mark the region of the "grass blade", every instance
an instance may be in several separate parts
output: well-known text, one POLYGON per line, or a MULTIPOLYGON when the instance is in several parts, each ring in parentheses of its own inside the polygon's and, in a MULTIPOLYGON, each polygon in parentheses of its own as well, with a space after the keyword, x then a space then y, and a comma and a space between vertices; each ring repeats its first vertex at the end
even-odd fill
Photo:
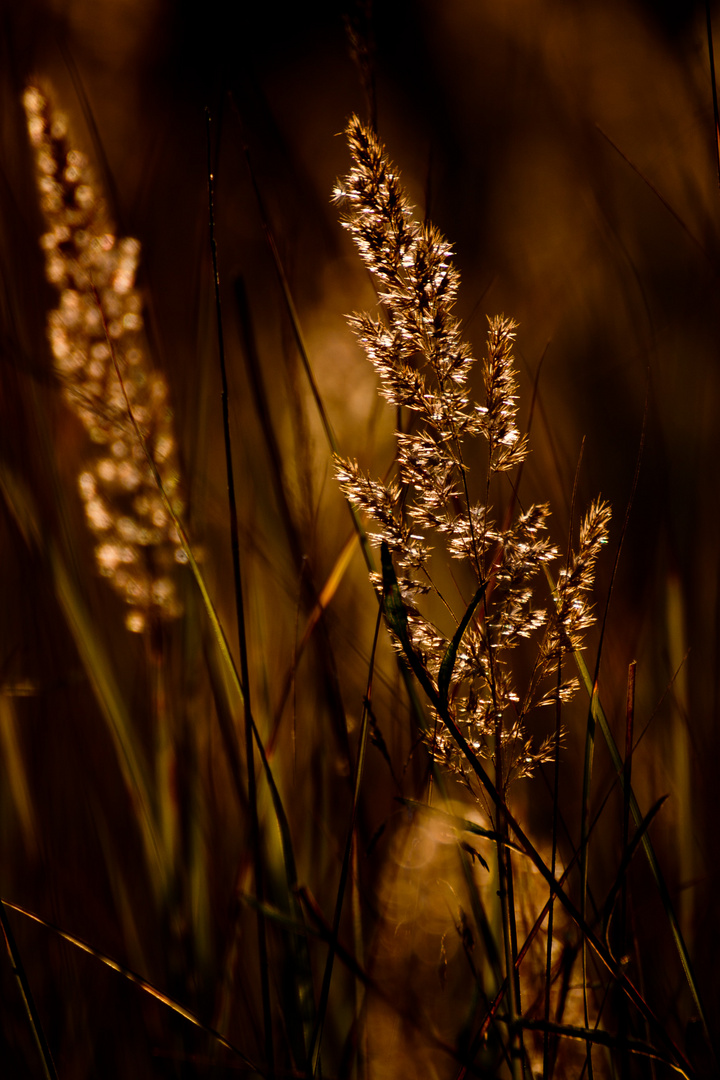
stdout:
POLYGON ((59 550, 52 539, 48 539, 44 534, 33 499, 22 481, 0 461, 0 483, 7 503, 27 541, 38 548, 48 563, 54 583, 56 594, 115 747, 117 758, 142 836, 151 877, 160 896, 164 888, 164 872, 159 839, 156 831, 148 783, 136 743, 135 732, 110 664, 87 611, 59 550))
POLYGON ((651 823, 669 796, 665 795, 658 799, 653 805, 643 820, 631 842, 625 847, 622 860, 616 876, 616 879, 605 901, 602 920, 605 936, 607 940, 609 925, 618 895, 625 886, 627 870, 651 823))
POLYGON ((448 692, 458 648, 477 607, 483 599, 487 586, 487 581, 484 581, 478 589, 472 599, 449 644, 440 668, 438 680, 438 692, 443 703, 447 705, 448 692))
POLYGON ((379 632, 381 623, 381 611, 379 607, 370 657, 367 686, 362 715, 352 806, 338 888, 332 928, 332 938, 328 952, 318 1008, 318 1015, 310 1055, 310 1070, 313 1077, 317 1074, 320 1062, 320 1050, 329 996, 333 965, 339 932, 339 928, 353 845, 360 792, 364 769, 375 658, 379 632))
POLYGON ((551 1022, 522 1019, 520 1022, 523 1028, 528 1030, 545 1031, 568 1038, 576 1039, 611 1048, 619 1051, 625 1048, 631 1053, 656 1061, 660 1062, 687 1080, 691 1080, 691 1074, 671 1059, 659 1053, 656 1048, 651 1045, 629 1038, 625 1039, 622 1043, 610 1033, 598 1028, 581 1028, 576 1026, 559 1024, 551 1022))
MULTIPOLYGON (((255 887, 259 900, 263 901, 265 890, 258 812, 257 791, 251 722, 250 682, 239 543, 239 534, 229 417, 228 385, 225 355, 214 207, 214 174, 212 166, 211 114, 206 107, 207 162, 209 226, 217 325, 218 357, 222 389, 222 415, 226 470, 232 561, 241 670, 244 690, 245 746, 255 887)), ((275 1072, 269 980, 267 936, 264 916, 259 908, 257 914, 258 945, 266 1056, 270 1077, 275 1072)))
POLYGON ((0 744, 5 762, 7 781, 18 818, 26 852, 31 859, 36 857, 38 849, 38 825, 30 791, 30 786, 18 735, 18 721, 9 688, 5 685, 0 687, 0 744))
MULTIPOLYGON (((717 1061, 716 1053, 710 1034, 706 1015, 694 975, 690 958, 674 909, 673 904, 651 841, 646 831, 642 836, 641 843, 659 893, 678 953, 684 973, 708 1043, 717 1061)), ((621 783, 625 784, 625 773, 624 764, 600 701, 598 695, 592 692, 592 682, 586 665, 581 653, 575 652, 575 659, 580 676, 591 698, 591 706, 594 720, 600 728, 621 783)), ((641 827, 643 819, 635 794, 630 787, 628 797, 632 814, 637 827, 641 827)))
POLYGON ((58 1075, 55 1066, 35 1005, 19 952, 7 916, 6 907, 14 907, 0 898, 0 923, 5 941, 8 954, 30 1024, 35 1042, 42 1061, 44 1073, 46 1080, 57 1080, 58 1075))
POLYGON ((146 993, 207 1034, 238 1057, 250 1068, 259 1071, 256 1066, 236 1047, 216 1030, 206 1024, 181 1005, 138 974, 81 939, 70 934, 31 911, 3 899, 2 905, 11 909, 51 931, 70 944, 96 959, 134 984, 146 993))

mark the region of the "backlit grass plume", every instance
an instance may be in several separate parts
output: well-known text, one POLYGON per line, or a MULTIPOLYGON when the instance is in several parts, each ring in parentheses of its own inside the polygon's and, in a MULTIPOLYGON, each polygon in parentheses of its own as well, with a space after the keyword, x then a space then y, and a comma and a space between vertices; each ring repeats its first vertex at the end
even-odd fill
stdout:
MULTIPOLYGON (((483 373, 484 405, 473 401, 470 378, 475 360, 453 312, 460 284, 450 245, 434 226, 417 222, 397 171, 372 131, 354 116, 346 129, 354 166, 334 192, 346 226, 377 286, 381 312, 353 314, 349 322, 378 374, 381 394, 398 410, 411 413, 409 428, 398 430, 396 478, 387 483, 366 476, 354 461, 337 459, 337 473, 347 498, 367 515, 375 529, 372 538, 383 546, 385 600, 397 573, 401 607, 390 620, 398 646, 431 683, 431 698, 437 694, 474 753, 493 760, 498 789, 504 793, 512 780, 526 774, 552 753, 548 742, 534 749, 526 724, 534 707, 573 696, 576 681, 559 682, 557 675, 564 653, 582 647, 582 633, 593 620, 588 602, 598 553, 606 539, 611 509, 601 501, 594 503, 581 525, 579 546, 559 572, 555 601, 539 598, 546 579, 542 569, 559 558, 547 535, 548 504, 533 505, 500 523, 490 503, 492 479, 523 463, 529 446, 517 423, 517 387, 512 352, 516 324, 503 316, 490 319, 483 373), (539 642, 530 680, 522 695, 516 685, 510 655, 523 639, 536 637, 539 642), (440 594, 434 580, 441 559, 458 561, 458 602, 440 594), (440 629, 421 608, 426 594, 435 593, 447 615, 449 630, 440 629), (485 443, 485 474, 476 478, 478 455, 473 442, 485 443)), ((464 757, 435 709, 439 729, 428 738, 434 753, 462 772, 464 757)))
POLYGON ((67 405, 84 426, 89 437, 87 459, 78 481, 88 524, 96 539, 95 554, 98 568, 128 605, 126 624, 131 631, 142 632, 152 619, 174 619, 181 611, 172 570, 184 556, 148 459, 148 453, 177 514, 182 510, 176 445, 165 377, 150 368, 143 345, 142 299, 134 283, 141 247, 136 239, 119 237, 89 167, 87 157, 70 142, 67 121, 37 88, 29 87, 23 99, 34 157, 36 178, 46 230, 41 239, 48 281, 59 291, 59 303, 48 317, 48 338, 67 405), (144 438, 145 450, 129 415, 129 409, 144 438))

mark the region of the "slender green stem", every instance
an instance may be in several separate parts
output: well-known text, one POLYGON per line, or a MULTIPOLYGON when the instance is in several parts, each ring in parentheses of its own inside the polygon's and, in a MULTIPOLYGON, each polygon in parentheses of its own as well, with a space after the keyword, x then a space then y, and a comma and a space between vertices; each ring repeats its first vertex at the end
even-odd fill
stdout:
POLYGON ((58 1076, 51 1052, 45 1036, 16 943, 7 915, 5 902, 0 899, 0 922, 12 968, 33 1033, 33 1037, 40 1055, 46 1080, 57 1080, 58 1076))
POLYGON ((362 716, 351 817, 349 822, 332 927, 332 938, 329 946, 318 1010, 318 1019, 311 1050, 311 1076, 316 1077, 320 1063, 320 1052, 323 1029, 329 995, 333 966, 337 945, 343 903, 350 866, 361 785, 364 769, 375 658, 382 613, 379 607, 375 628, 370 659, 367 687, 362 716))
MULTIPOLYGON (((208 158, 208 207, 217 323, 218 353, 222 387, 222 410, 227 479, 232 559, 244 709, 246 764, 248 780, 248 800, 250 808, 255 887, 259 902, 264 901, 264 879, 257 797, 257 786, 255 769, 248 655, 239 546, 239 533, 230 432, 228 388, 225 358, 220 286, 214 216, 214 176, 211 153, 211 113, 206 107, 207 154, 208 158)), ((268 963, 267 932, 263 911, 257 908, 258 946, 264 1025, 266 1058, 270 1077, 275 1073, 268 963)))

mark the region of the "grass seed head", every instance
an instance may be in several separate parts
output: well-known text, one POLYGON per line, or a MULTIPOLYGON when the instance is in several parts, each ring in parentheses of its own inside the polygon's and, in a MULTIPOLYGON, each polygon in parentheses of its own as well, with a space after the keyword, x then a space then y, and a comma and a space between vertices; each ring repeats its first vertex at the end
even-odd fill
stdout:
POLYGON ((182 611, 172 574, 180 547, 146 453, 137 436, 127 407, 141 430, 146 447, 176 513, 182 512, 177 451, 166 379, 148 363, 143 336, 142 298, 135 285, 141 247, 137 239, 119 237, 85 155, 71 144, 67 120, 37 87, 27 87, 23 97, 29 138, 34 153, 35 175, 45 227, 40 243, 45 256, 46 276, 58 293, 58 305, 49 313, 47 332, 55 368, 66 403, 88 434, 87 456, 78 483, 88 526, 97 540, 95 551, 98 572, 110 582, 129 607, 125 622, 129 630, 141 633, 152 619, 175 619, 182 611))
MULTIPOLYGON (((353 167, 336 188, 334 198, 342 210, 342 221, 378 288, 380 314, 356 313, 348 321, 378 375, 381 395, 392 405, 410 411, 410 430, 397 432, 396 480, 385 484, 364 475, 355 462, 337 459, 336 470, 344 493, 373 523, 372 541, 386 544, 401 574, 399 584, 407 612, 407 642, 435 686, 459 618, 448 637, 414 602, 431 591, 449 608, 433 583, 433 561, 444 554, 474 569, 479 583, 486 582, 485 596, 457 645, 446 706, 474 753, 502 762, 500 787, 528 774, 553 754, 549 741, 534 749, 526 728, 530 710, 553 701, 569 701, 578 685, 570 679, 557 686, 557 667, 568 649, 581 647, 583 631, 594 621, 587 601, 599 551, 607 536, 610 508, 598 501, 582 524, 579 550, 559 576, 557 606, 538 596, 545 566, 559 557, 547 536, 548 504, 533 505, 501 527, 493 520, 489 497, 491 476, 515 469, 528 455, 528 439, 517 427, 518 387, 512 352, 517 326, 503 315, 489 319, 486 360, 483 365, 484 404, 472 401, 468 378, 475 360, 454 313, 460 280, 448 242, 432 224, 419 224, 396 169, 373 131, 354 116, 346 129, 353 167), (537 659, 524 696, 516 690, 511 651, 533 637, 537 643, 537 659), (474 501, 470 493, 467 462, 470 445, 478 440, 486 444, 485 502, 474 501)), ((433 754, 464 775, 466 762, 442 723, 427 739, 433 754)))

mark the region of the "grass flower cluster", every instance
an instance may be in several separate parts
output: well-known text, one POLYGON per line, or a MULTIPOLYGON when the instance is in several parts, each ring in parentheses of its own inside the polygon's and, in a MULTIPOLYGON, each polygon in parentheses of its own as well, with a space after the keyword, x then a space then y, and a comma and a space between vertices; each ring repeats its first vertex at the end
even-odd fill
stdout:
POLYGON ((87 462, 77 481, 90 530, 95 534, 97 567, 129 606, 125 624, 134 632, 142 632, 153 619, 174 619, 182 612, 174 579, 174 562, 182 560, 182 549, 155 480, 153 464, 177 514, 183 510, 175 439, 166 379, 149 365, 143 341, 142 298, 134 283, 141 249, 137 239, 118 237, 85 155, 70 140, 67 119, 36 87, 29 87, 23 97, 45 230, 41 239, 48 281, 59 291, 59 304, 48 317, 48 337, 66 403, 85 428, 89 438, 87 462))
MULTIPOLYGON (((373 539, 385 547, 397 567, 410 649, 445 701, 452 718, 474 753, 492 759, 500 791, 552 755, 550 740, 534 750, 527 731, 531 710, 557 700, 568 701, 577 688, 577 680, 556 681, 565 654, 582 647, 582 633, 593 621, 589 599, 598 555, 607 538, 611 508, 598 499, 582 521, 578 548, 560 570, 554 602, 537 599, 541 588, 548 589, 543 570, 559 560, 559 552, 548 539, 548 504, 532 505, 501 522, 489 502, 495 476, 519 467, 528 454, 528 439, 519 431, 516 375, 512 352, 516 324, 504 317, 491 318, 483 371, 484 405, 472 400, 471 375, 475 361, 453 311, 460 284, 450 245, 432 224, 418 224, 397 171, 374 134, 356 117, 346 129, 354 166, 334 193, 346 226, 377 287, 382 314, 354 314, 349 322, 378 375, 382 396, 410 421, 397 432, 397 477, 388 483, 367 477, 353 460, 338 459, 337 474, 346 495, 371 521, 373 539), (538 638, 537 654, 528 686, 520 693, 514 678, 512 652, 525 638, 538 638), (439 554, 458 563, 456 595, 450 601, 435 584, 439 554), (422 598, 433 591, 453 628, 445 633, 422 612, 422 598), (473 443, 485 445, 485 470, 479 481, 474 474, 482 469, 473 443)), ((439 716, 440 729, 428 736, 434 754, 464 773, 467 761, 439 716)))

